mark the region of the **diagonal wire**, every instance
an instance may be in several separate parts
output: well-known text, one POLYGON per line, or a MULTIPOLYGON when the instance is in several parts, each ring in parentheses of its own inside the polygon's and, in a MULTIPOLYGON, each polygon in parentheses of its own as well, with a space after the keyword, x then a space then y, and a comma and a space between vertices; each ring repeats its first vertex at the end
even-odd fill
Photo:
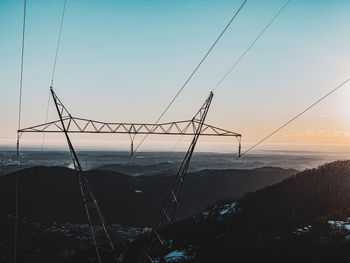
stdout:
POLYGON ((279 10, 274 16, 260 33, 248 47, 225 74, 217 83, 212 90, 212 92, 216 90, 220 84, 224 81, 233 70, 240 62, 254 45, 265 32, 270 26, 278 17, 281 13, 287 6, 291 0, 287 0, 285 4, 279 10))
MULTIPOLYGON (((66 7, 66 0, 64 0, 64 2, 61 19, 60 24, 59 32, 56 49, 53 66, 51 78, 51 87, 53 87, 54 78, 55 74, 56 67, 58 54, 59 49, 61 40, 62 31, 64 19, 66 7)), ((49 91, 49 96, 46 110, 45 123, 46 123, 48 119, 48 115, 49 111, 51 93, 49 91)), ((44 149, 44 145, 46 133, 44 131, 42 139, 42 152, 44 149)))
MULTIPOLYGON (((20 130, 21 122, 22 101, 23 80, 23 73, 24 55, 25 36, 26 12, 26 0, 24 0, 24 11, 23 18, 22 37, 22 42, 21 55, 21 59, 20 78, 20 83, 19 100, 18 119, 18 130, 20 130)), ((19 138, 19 135, 18 136, 19 138)))
MULTIPOLYGON (((219 41, 231 24, 237 16, 244 6, 248 0, 244 0, 244 1, 239 8, 235 13, 223 30, 215 41, 211 46, 199 63, 189 76, 185 82, 181 87, 174 97, 166 107, 155 123, 156 124, 160 123, 159 122, 174 102, 180 94, 190 81, 210 53, 219 41)), ((134 151, 134 153, 135 153, 145 140, 148 136, 148 135, 149 134, 145 135, 141 141, 137 146, 134 151)), ((129 159, 128 163, 132 157, 131 155, 129 159)))
MULTIPOLYGON (((21 124, 22 99, 23 81, 23 75, 24 55, 25 39, 26 17, 26 0, 24 0, 23 22, 22 33, 22 38, 21 57, 20 78, 19 104, 18 113, 18 130, 20 130, 21 124)), ((14 237, 14 263, 18 262, 17 261, 17 254, 18 232, 18 213, 19 191, 19 178, 18 171, 16 172, 15 185, 15 216, 14 237)), ((19 145, 20 133, 17 132, 17 164, 19 164, 19 145)))
MULTIPOLYGON (((255 144, 243 152, 240 156, 242 156, 246 154, 253 149, 271 137, 289 124, 295 120, 308 111, 319 103, 325 99, 333 93, 342 87, 350 81, 350 78, 349 78, 343 82, 329 92, 312 104, 303 110, 295 116, 282 125, 278 128, 263 138, 255 144)), ((239 158, 238 156, 237 160, 239 158)))
POLYGON ((53 86, 53 84, 55 73, 57 60, 59 48, 60 47, 61 37, 63 25, 65 13, 66 7, 66 0, 64 0, 64 4, 61 19, 59 33, 56 49, 54 61, 52 73, 51 82, 51 86, 53 86))
MULTIPOLYGON (((254 45, 265 32, 270 26, 278 17, 281 13, 287 6, 291 0, 287 0, 284 4, 273 17, 259 34, 254 40, 248 47, 235 62, 231 67, 225 74, 217 83, 212 90, 213 93, 217 88, 228 76, 240 62, 254 45)), ((171 151, 174 151, 178 144, 181 139, 181 136, 180 138, 176 143, 172 149, 171 151)))

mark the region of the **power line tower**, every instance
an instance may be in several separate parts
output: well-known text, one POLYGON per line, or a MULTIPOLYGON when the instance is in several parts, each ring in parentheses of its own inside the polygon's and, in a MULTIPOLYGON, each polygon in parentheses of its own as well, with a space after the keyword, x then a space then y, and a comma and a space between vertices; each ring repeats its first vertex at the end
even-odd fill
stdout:
POLYGON ((106 224, 96 200, 81 166, 80 162, 70 138, 69 134, 83 133, 108 134, 129 134, 131 141, 131 156, 133 153, 133 140, 137 134, 152 135, 175 135, 194 136, 179 169, 178 172, 171 185, 167 197, 154 225, 147 241, 139 258, 139 262, 153 262, 151 255, 154 245, 157 240, 163 245, 162 239, 159 233, 159 228, 166 223, 173 223, 181 195, 182 189, 196 144, 200 136, 218 136, 235 137, 238 141, 240 155, 241 136, 240 134, 210 125, 206 124, 205 121, 213 96, 212 92, 199 110, 192 119, 172 122, 160 123, 131 123, 105 122, 81 118, 72 116, 51 87, 50 90, 58 115, 59 119, 57 120, 41 124, 18 130, 19 138, 25 133, 63 133, 66 139, 74 166, 86 215, 95 247, 98 261, 101 262, 94 226, 92 222, 91 213, 90 209, 93 208, 96 213, 114 257, 115 261, 119 262, 116 250, 106 224))
POLYGON ((193 139, 182 162, 180 167, 167 195, 165 202, 159 213, 148 239, 145 243, 143 250, 140 255, 139 260, 140 263, 149 262, 154 262, 151 257, 152 250, 156 241, 157 241, 164 246, 162 239, 159 232, 160 227, 164 224, 170 224, 174 221, 177 209, 181 195, 183 186, 185 180, 192 155, 199 137, 203 131, 204 123, 206 117, 213 97, 213 93, 211 92, 208 98, 192 120, 199 124, 198 125, 195 130, 193 139))
POLYGON ((72 144, 69 136, 67 131, 67 127, 64 120, 67 116, 71 116, 62 103, 56 95, 51 87, 50 89, 61 124, 62 130, 66 138, 77 177, 78 182, 81 196, 86 214, 95 248, 98 261, 101 262, 101 259, 96 238, 94 227, 92 223, 91 217, 91 213, 89 207, 93 207, 97 214, 99 220, 112 252, 114 258, 116 262, 120 262, 119 261, 117 254, 106 224, 103 217, 99 207, 96 199, 89 185, 87 177, 84 174, 79 160, 72 144), (87 191, 88 197, 86 194, 87 191))

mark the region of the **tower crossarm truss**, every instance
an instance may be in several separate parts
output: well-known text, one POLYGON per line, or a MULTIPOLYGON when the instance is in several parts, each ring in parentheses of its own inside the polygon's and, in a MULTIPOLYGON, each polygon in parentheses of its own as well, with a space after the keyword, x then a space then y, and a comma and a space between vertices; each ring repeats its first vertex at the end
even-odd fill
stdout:
POLYGON ((71 133, 99 133, 104 134, 113 133, 117 134, 142 135, 152 134, 157 135, 185 135, 194 136, 198 130, 199 126, 201 126, 200 135, 209 136, 228 136, 240 138, 240 134, 207 124, 201 122, 201 114, 200 110, 191 120, 186 120, 162 123, 132 123, 110 122, 105 122, 82 118, 77 117, 73 117, 57 96, 52 89, 52 95, 57 103, 57 105, 61 118, 57 120, 17 130, 19 134, 26 133, 60 133, 64 132, 71 133))
MULTIPOLYGON (((195 119, 162 123, 158 124, 146 123, 122 123, 104 122, 81 118, 75 117, 68 115, 62 119, 68 133, 102 133, 104 134, 108 133, 142 135, 150 134, 159 135, 195 135, 195 132, 200 124, 200 120, 195 119)), ((64 132, 62 125, 61 120, 57 120, 19 130, 18 133, 38 133, 42 132, 53 133, 60 133, 64 132)), ((201 135, 210 136, 229 136, 240 137, 240 134, 207 124, 203 124, 203 127, 201 131, 201 135)))

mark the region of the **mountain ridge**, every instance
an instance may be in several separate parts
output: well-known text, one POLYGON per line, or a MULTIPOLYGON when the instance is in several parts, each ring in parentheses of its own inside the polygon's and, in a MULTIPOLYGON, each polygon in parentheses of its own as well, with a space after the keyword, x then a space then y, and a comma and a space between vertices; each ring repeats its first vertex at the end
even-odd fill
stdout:
MULTIPOLYGON (((223 200, 208 208, 201 213, 189 218, 177 221, 172 225, 164 226, 160 233, 165 244, 172 244, 167 246, 156 246, 152 254, 152 258, 160 262, 173 262, 165 260, 174 252, 179 256, 176 262, 230 262, 234 259, 240 262, 254 262, 258 261, 279 262, 350 262, 350 160, 334 162, 322 165, 316 168, 303 171, 276 184, 266 187, 232 200, 223 200)), ((140 236, 124 253, 125 263, 134 261, 133 253, 140 253, 144 236, 140 236)))
MULTIPOLYGON (((154 217, 158 212, 167 193, 169 185, 173 175, 163 174, 136 176, 131 176, 108 170, 91 170, 85 172, 90 184, 107 222, 139 226, 148 226, 153 223, 154 217)), ((18 172, 20 185, 19 191, 20 195, 20 210, 22 215, 39 219, 78 222, 85 221, 80 195, 74 170, 63 167, 46 167, 42 166, 24 169, 18 172)), ((230 170, 205 170, 201 172, 189 173, 184 186, 183 204, 179 207, 179 218, 195 215, 208 205, 224 198, 238 197, 242 194, 279 181, 293 174, 297 171, 271 167, 263 169, 241 170, 234 169, 230 170)), ((6 213, 13 214, 14 194, 14 173, 0 176, 0 203, 6 213)))

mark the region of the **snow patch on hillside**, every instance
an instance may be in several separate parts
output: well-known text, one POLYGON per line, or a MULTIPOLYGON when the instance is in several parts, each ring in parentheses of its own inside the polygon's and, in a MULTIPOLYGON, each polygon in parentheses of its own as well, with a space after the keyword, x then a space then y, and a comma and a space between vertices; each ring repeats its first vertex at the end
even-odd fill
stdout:
POLYGON ((180 250, 178 249, 171 252, 164 257, 165 262, 169 263, 174 262, 182 262, 180 261, 185 260, 193 258, 193 256, 189 256, 187 250, 180 250))

